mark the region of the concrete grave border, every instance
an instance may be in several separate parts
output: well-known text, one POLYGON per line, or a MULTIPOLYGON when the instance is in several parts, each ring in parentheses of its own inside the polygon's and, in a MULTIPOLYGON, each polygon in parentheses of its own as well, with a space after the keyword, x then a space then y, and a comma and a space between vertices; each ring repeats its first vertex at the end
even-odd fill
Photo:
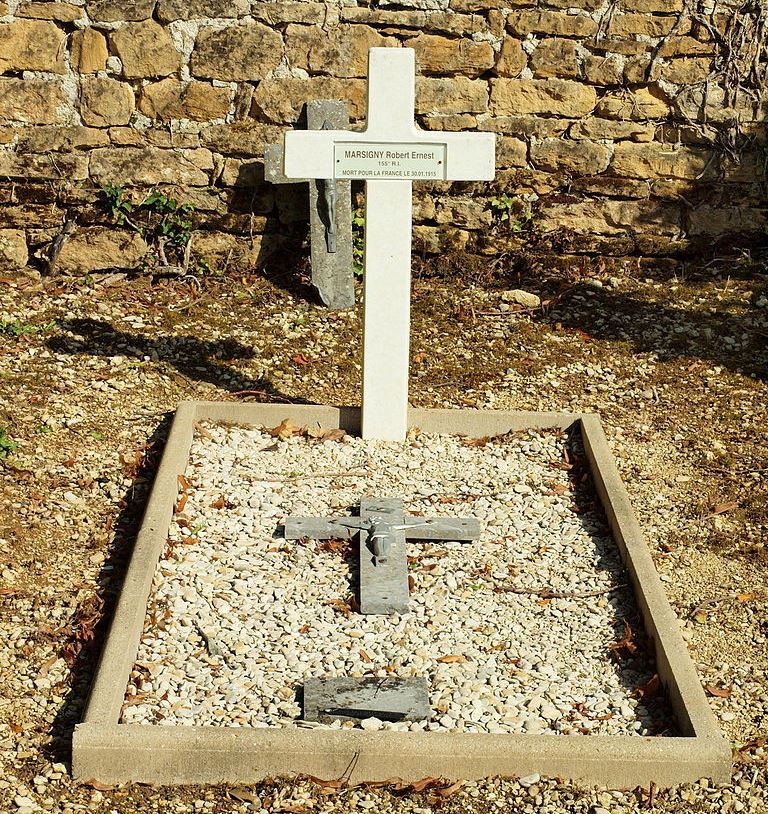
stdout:
POLYGON ((541 412, 410 409, 409 425, 429 432, 462 433, 477 437, 530 428, 580 428, 594 482, 630 577, 647 632, 655 647, 657 669, 675 714, 681 737, 516 735, 472 733, 416 733, 232 727, 161 726, 118 723, 126 687, 136 655, 155 568, 164 548, 177 494, 177 477, 185 469, 196 421, 209 420, 272 427, 287 417, 298 425, 317 425, 360 433, 360 409, 317 406, 186 401, 179 404, 99 664, 83 723, 76 726, 73 738, 73 777, 112 784, 132 781, 155 784, 250 783, 271 776, 302 774, 328 779, 346 777, 351 783, 399 778, 410 782, 427 776, 474 779, 486 776, 540 774, 614 787, 666 786, 707 777, 722 783, 730 778, 731 750, 712 713, 619 476, 597 415, 541 412))

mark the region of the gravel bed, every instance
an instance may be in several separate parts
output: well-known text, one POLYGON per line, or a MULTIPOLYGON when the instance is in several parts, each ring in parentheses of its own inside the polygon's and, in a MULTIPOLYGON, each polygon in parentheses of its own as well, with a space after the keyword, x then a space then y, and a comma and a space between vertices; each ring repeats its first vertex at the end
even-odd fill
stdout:
POLYGON ((478 446, 458 437, 415 434, 404 442, 365 441, 350 437, 324 442, 301 433, 282 439, 262 429, 205 425, 193 443, 182 496, 155 579, 143 638, 127 692, 122 721, 174 725, 304 726, 296 691, 307 676, 427 676, 433 713, 430 722, 395 723, 369 719, 358 724, 366 729, 456 730, 470 732, 576 734, 656 734, 667 730, 670 721, 659 703, 640 704, 636 690, 653 676, 654 666, 640 648, 631 656, 611 646, 635 623, 635 606, 616 547, 584 486, 574 487, 578 445, 559 432, 528 432, 503 436, 478 446), (407 615, 362 616, 354 611, 355 564, 349 545, 314 541, 285 542, 279 524, 289 514, 329 517, 346 514, 365 495, 403 498, 410 513, 479 518, 483 531, 477 543, 408 543, 412 597, 407 615))

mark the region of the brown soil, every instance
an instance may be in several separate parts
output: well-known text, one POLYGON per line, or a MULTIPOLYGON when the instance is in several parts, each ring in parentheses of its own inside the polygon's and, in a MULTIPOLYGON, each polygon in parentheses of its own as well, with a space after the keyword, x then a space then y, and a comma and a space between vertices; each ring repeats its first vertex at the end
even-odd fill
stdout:
MULTIPOLYGON (((307 298, 307 284, 234 272, 196 282, 120 275, 46 281, 41 291, 0 280, 0 429, 0 449, 16 444, 0 462, 0 810, 14 810, 13 797, 26 792, 48 811, 143 811, 350 810, 360 808, 425 811, 438 804, 455 811, 526 810, 535 800, 514 783, 487 780, 442 797, 433 788, 422 791, 323 789, 301 780, 242 789, 154 789, 137 786, 106 790, 73 784, 52 765, 67 760, 72 726, 81 718, 84 698, 173 409, 181 398, 354 404, 360 402, 360 312, 330 313, 307 298)), ((418 265, 413 297, 411 398, 413 405, 599 411, 641 524, 705 685, 722 691, 710 699, 738 756, 733 785, 722 791, 703 786, 660 794, 649 811, 716 811, 724 800, 756 800, 753 811, 766 810, 766 760, 759 740, 768 737, 768 592, 766 584, 768 512, 768 350, 767 277, 759 268, 735 264, 671 277, 657 269, 616 262, 610 269, 552 262, 462 261, 418 265), (509 300, 510 288, 539 294, 543 307, 524 310, 509 300)), ((552 783, 552 811, 615 810, 596 792, 552 783)), ((649 800, 637 793, 637 810, 649 800)))

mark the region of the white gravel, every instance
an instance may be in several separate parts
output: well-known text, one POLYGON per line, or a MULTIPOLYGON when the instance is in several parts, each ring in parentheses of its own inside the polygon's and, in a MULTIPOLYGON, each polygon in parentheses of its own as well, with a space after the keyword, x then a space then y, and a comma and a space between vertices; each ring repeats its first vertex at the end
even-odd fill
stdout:
POLYGON ((296 694, 306 676, 426 676, 433 713, 430 722, 399 723, 365 722, 367 728, 569 734, 657 734, 671 726, 660 705, 639 703, 633 691, 653 675, 653 664, 639 651, 627 660, 613 659, 610 645, 624 635, 624 619, 635 625, 635 605, 615 546, 599 514, 592 510, 590 485, 574 487, 566 436, 555 432, 512 434, 477 447, 455 437, 418 434, 403 442, 362 441, 356 438, 323 442, 298 436, 278 440, 260 429, 206 425, 194 441, 187 471, 188 495, 169 532, 169 547, 158 566, 143 638, 127 692, 122 721, 174 725, 304 726, 296 694), (313 541, 285 542, 279 525, 286 515, 343 516, 365 495, 403 498, 408 512, 479 518, 484 530, 478 543, 409 543, 413 584, 408 615, 362 616, 352 611, 354 567, 338 548, 313 541), (562 598, 543 599, 538 590, 570 594, 562 598))

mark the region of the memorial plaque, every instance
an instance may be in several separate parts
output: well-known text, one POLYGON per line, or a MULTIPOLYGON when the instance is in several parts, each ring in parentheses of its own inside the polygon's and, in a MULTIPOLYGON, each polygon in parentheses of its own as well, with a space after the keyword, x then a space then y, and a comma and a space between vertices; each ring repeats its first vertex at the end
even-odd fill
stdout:
POLYGON ((338 179, 418 180, 446 180, 446 144, 338 142, 334 144, 334 177, 338 179))

